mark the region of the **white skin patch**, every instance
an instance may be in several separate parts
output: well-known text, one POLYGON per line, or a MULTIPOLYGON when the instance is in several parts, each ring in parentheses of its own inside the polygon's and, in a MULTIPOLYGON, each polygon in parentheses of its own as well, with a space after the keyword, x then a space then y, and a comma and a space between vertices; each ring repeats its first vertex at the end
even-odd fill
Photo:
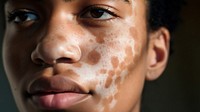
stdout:
POLYGON ((100 44, 95 48, 94 48, 99 54, 100 52, 101 57, 98 63, 94 65, 91 65, 87 63, 80 63, 83 65, 79 68, 71 68, 81 77, 79 78, 85 82, 90 82, 96 80, 98 80, 98 82, 96 86, 95 93, 101 97, 100 101, 98 105, 98 110, 99 112, 103 112, 105 107, 104 100, 109 98, 112 97, 112 100, 109 105, 108 103, 110 109, 114 108, 117 102, 117 101, 115 98, 115 96, 118 92, 117 86, 115 82, 118 77, 122 78, 121 79, 120 84, 123 84, 125 78, 128 74, 129 73, 127 69, 121 70, 119 66, 116 67, 118 68, 114 68, 111 62, 111 60, 113 56, 118 58, 119 62, 119 64, 123 62, 127 63, 126 64, 127 67, 128 65, 133 62, 125 62, 125 60, 125 59, 127 56, 125 49, 126 49, 127 45, 130 45, 133 55, 135 54, 134 46, 135 44, 133 37, 130 37, 129 33, 124 33, 122 30, 119 36, 118 34, 116 38, 115 36, 117 35, 106 34, 108 38, 105 38, 105 43, 101 44, 100 44), (117 76, 118 75, 114 74, 111 80, 112 81, 109 86, 110 87, 105 88, 106 83, 106 79, 107 80, 109 76, 108 71, 113 71, 116 73, 116 71, 120 71, 120 74, 117 76), (102 69, 106 69, 107 71, 105 74, 101 74, 99 71, 102 69), (110 48, 109 44, 113 44, 112 45, 110 48), (119 39, 120 37, 120 41, 119 39))
POLYGON ((132 21, 136 20, 136 11, 135 11, 137 6, 135 2, 135 0, 130 1, 132 2, 131 6, 132 4, 132 15, 126 18, 125 20, 126 24, 130 26, 131 27, 135 27, 135 22, 132 21))
POLYGON ((109 103, 110 109, 114 108, 115 104, 116 106, 117 100, 115 99, 114 98, 110 104, 109 103))
MULTIPOLYGON (((40 112, 40 108, 35 107, 26 100, 30 98, 23 99, 24 97, 18 95, 25 91, 27 85, 29 85, 39 77, 53 77, 56 75, 63 77, 68 77, 76 82, 87 91, 90 90, 89 99, 73 106, 76 107, 85 107, 83 108, 69 108, 69 111, 83 112, 114 112, 118 111, 123 112, 128 112, 138 101, 143 84, 145 70, 141 69, 141 67, 145 67, 145 59, 146 54, 141 54, 141 51, 146 40, 146 28, 145 26, 143 1, 137 0, 138 1, 132 0, 132 6, 123 1, 117 2, 98 1, 89 0, 87 5, 92 6, 92 8, 88 8, 82 5, 82 1, 76 1, 65 3, 61 1, 52 0, 43 2, 53 6, 53 7, 43 5, 44 9, 50 8, 48 11, 44 10, 40 15, 45 16, 48 20, 44 22, 45 27, 40 27, 43 21, 33 21, 20 24, 7 24, 4 48, 4 60, 8 67, 6 71, 10 74, 9 80, 13 82, 12 86, 14 85, 13 90, 16 90, 14 88, 20 88, 14 94, 17 102, 22 111, 40 112), (71 63, 65 62, 61 59, 58 64, 49 68, 50 70, 43 68, 38 63, 34 62, 34 59, 30 60, 30 54, 38 41, 42 38, 41 36, 45 36, 47 42, 49 41, 51 45, 47 46, 45 43, 44 53, 37 50, 39 54, 42 53, 41 57, 38 55, 39 58, 45 59, 43 61, 51 62, 48 56, 59 58, 68 55, 73 59, 71 63), (82 15, 87 8, 88 15, 94 5, 101 3, 97 8, 101 7, 118 15, 116 17, 106 20, 100 20, 89 18, 84 18, 80 16, 82 18, 73 18, 78 14, 82 15), (129 91, 129 85, 134 85, 133 89, 129 91), (38 25, 38 31, 31 25, 38 25), (123 102, 128 102, 124 109, 123 102), (59 55, 58 51, 66 51, 67 52, 62 52, 59 55), (28 50, 19 50, 23 47, 28 50), (13 45, 18 50, 13 50, 13 45), (34 74, 39 72, 38 76, 34 74), (56 39, 53 41, 48 39, 56 39), (18 85, 19 81, 22 85, 18 85), (56 20, 49 20, 52 18, 56 20), (34 32, 34 34, 30 33, 28 32, 34 32), (111 6, 108 9, 107 6, 111 6), (53 38, 57 36, 59 38, 53 38), (50 71, 50 73, 45 72, 50 71), (126 98, 122 96, 127 96, 126 98)), ((34 1, 32 1, 25 1, 28 5, 34 1)), ((7 5, 6 10, 12 10, 7 5)), ((15 7, 15 1, 13 1, 13 6, 15 7)), ((37 5, 32 7, 38 9, 37 5)))

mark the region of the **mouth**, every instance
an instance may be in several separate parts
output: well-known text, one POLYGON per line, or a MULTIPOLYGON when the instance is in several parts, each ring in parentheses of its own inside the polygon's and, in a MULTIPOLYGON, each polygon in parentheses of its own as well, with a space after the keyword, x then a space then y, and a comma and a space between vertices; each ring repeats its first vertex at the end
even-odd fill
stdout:
POLYGON ((56 76, 46 78, 43 77, 36 80, 31 84, 28 90, 28 93, 32 102, 38 107, 42 109, 49 110, 60 110, 69 108, 86 100, 91 97, 92 94, 86 89, 74 81, 68 78, 64 77, 60 75, 56 75, 56 76))

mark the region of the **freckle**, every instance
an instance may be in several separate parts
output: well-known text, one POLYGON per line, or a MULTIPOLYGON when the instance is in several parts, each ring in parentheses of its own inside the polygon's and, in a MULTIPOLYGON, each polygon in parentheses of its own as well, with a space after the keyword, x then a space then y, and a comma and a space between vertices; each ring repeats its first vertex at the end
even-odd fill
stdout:
POLYGON ((83 65, 81 63, 76 63, 72 65, 75 67, 81 68, 80 67, 83 65))
POLYGON ((101 44, 105 42, 103 37, 96 37, 96 42, 101 44))
POLYGON ((117 57, 113 57, 112 56, 111 61, 113 68, 117 68, 119 64, 119 61, 117 57))
POLYGON ((115 74, 114 71, 109 71, 107 79, 106 78, 105 88, 109 88, 113 80, 112 78, 114 75, 115 74))
POLYGON ((92 39, 89 40, 91 43, 94 42, 92 39))
POLYGON ((100 74, 106 74, 107 70, 105 69, 101 69, 100 72, 100 74))
POLYGON ((99 53, 95 50, 91 51, 88 55, 87 59, 87 63, 91 65, 94 65, 98 63, 101 57, 100 53, 99 53))

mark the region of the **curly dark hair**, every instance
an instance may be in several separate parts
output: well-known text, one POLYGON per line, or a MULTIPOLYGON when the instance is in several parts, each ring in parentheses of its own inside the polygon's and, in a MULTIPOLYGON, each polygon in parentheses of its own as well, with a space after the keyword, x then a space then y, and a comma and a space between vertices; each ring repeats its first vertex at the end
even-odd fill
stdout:
MULTIPOLYGON (((179 14, 182 6, 184 4, 184 0, 147 0, 147 19, 148 27, 149 31, 154 31, 161 27, 165 27, 171 32, 173 32, 175 29, 180 18, 179 14)), ((4 5, 7 0, 1 0, 0 2, 1 8, 0 17, 4 17, 3 10, 4 5)), ((5 18, 0 18, 3 19, 5 18)))
POLYGON ((183 0, 148 0, 148 16, 147 14, 148 20, 148 24, 149 30, 154 31, 161 27, 165 27, 171 32, 173 32, 175 29, 177 25, 180 20, 180 12, 182 7, 185 3, 185 1, 183 0))

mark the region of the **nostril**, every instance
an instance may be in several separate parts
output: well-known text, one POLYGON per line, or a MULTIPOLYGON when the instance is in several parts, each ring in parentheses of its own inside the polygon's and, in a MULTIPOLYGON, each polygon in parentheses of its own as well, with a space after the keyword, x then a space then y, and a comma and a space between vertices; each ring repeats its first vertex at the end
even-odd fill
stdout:
POLYGON ((34 58, 34 63, 38 65, 42 66, 46 65, 44 61, 42 59, 38 58, 36 58, 35 60, 34 58))
POLYGON ((81 52, 79 46, 74 46, 70 44, 68 44, 58 41, 53 41, 49 40, 47 41, 43 41, 40 43, 38 43, 38 44, 34 50, 31 55, 31 59, 33 63, 38 65, 45 66, 51 66, 57 63, 74 63, 80 60, 81 56, 81 52))
POLYGON ((63 57, 58 59, 57 58, 56 63, 73 63, 74 61, 74 60, 70 58, 63 57))

